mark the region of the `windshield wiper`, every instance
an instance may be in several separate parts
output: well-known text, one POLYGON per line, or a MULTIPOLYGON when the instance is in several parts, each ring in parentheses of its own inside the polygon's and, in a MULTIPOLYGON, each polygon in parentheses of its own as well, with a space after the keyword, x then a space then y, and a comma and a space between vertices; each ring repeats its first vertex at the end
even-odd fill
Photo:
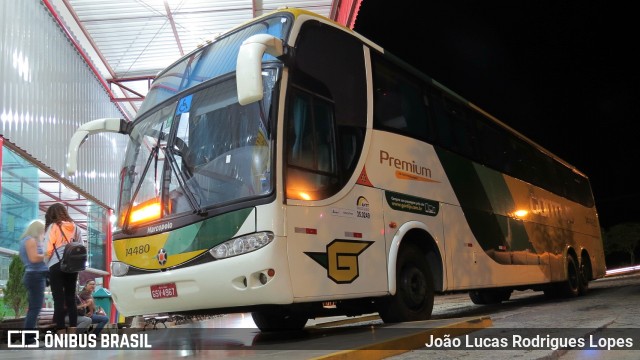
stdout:
MULTIPOLYGON (((164 127, 164 122, 157 134, 156 143, 151 150, 151 151, 143 170, 138 183, 133 194, 124 219, 122 227, 124 233, 128 232, 129 219, 131 212, 133 209, 133 202, 137 197, 139 192, 142 187, 144 180, 149 169, 152 161, 154 161, 154 169, 155 173, 154 176, 154 180, 157 184, 157 167, 159 150, 161 147, 161 140, 164 140, 164 135, 163 131, 164 127)), ((150 131, 155 134, 155 130, 150 131)))
POLYGON ((155 158, 157 162, 157 160, 159 145, 155 145, 151 150, 150 156, 148 158, 144 168, 140 177, 140 181, 138 183, 132 196, 123 222, 122 229, 126 233, 128 229, 130 215, 133 208, 133 203, 134 199, 136 199, 144 181, 143 180, 150 167, 151 163, 155 158))
POLYGON ((162 149, 166 157, 169 161, 170 166, 176 177, 180 186, 183 190, 190 205, 196 214, 205 215, 208 213, 202 210, 194 194, 187 184, 187 180, 184 173, 178 168, 177 162, 173 154, 173 150, 168 147, 164 147, 160 149, 162 149))

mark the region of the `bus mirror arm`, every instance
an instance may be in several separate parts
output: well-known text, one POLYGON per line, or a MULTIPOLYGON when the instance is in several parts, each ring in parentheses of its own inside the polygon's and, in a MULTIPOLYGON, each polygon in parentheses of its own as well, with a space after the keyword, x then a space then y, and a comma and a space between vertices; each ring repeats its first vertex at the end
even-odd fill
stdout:
POLYGON ((79 148, 90 135, 103 132, 113 132, 117 133, 128 134, 130 130, 129 122, 124 119, 116 118, 103 118, 90 121, 80 126, 73 135, 70 141, 67 157, 66 170, 67 175, 71 176, 75 174, 77 169, 77 155, 79 148))
POLYGON ((263 95, 262 68, 262 58, 265 52, 277 58, 285 54, 285 46, 282 40, 267 34, 256 34, 245 40, 240 47, 237 60, 236 76, 238 96, 238 101, 240 105, 247 105, 262 99, 263 95))

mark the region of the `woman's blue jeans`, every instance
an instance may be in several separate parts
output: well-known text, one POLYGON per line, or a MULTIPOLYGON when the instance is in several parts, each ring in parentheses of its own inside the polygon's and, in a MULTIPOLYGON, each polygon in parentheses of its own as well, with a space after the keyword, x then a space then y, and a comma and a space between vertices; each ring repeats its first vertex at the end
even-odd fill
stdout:
POLYGON ((44 292, 46 285, 46 279, 49 271, 25 271, 23 278, 23 282, 27 290, 28 304, 28 310, 25 318, 24 329, 36 329, 37 327, 38 317, 44 302, 44 292))
POLYGON ((108 323, 109 319, 107 316, 95 314, 91 316, 92 322, 92 324, 97 324, 95 329, 94 329, 93 333, 97 334, 101 332, 101 331, 105 326, 108 323))

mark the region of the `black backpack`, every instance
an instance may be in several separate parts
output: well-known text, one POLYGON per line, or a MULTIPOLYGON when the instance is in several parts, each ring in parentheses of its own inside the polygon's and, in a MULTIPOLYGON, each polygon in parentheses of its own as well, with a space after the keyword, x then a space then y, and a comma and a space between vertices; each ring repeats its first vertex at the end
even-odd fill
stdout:
POLYGON ((75 229, 74 238, 70 242, 66 237, 59 224, 58 224, 61 233, 67 243, 63 252, 62 259, 58 254, 57 249, 54 243, 54 250, 60 262, 60 271, 67 273, 76 273, 85 270, 88 257, 87 248, 82 242, 78 233, 77 228, 75 229))

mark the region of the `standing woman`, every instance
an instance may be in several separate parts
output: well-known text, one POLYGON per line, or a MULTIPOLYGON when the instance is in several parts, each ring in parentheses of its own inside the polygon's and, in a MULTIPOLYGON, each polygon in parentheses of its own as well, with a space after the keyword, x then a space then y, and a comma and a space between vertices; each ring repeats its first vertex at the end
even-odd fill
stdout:
POLYGON ((56 325, 56 329, 58 333, 64 333, 66 328, 65 319, 65 309, 68 311, 69 323, 68 333, 75 333, 77 325, 77 311, 75 299, 76 295, 76 286, 78 273, 66 273, 61 271, 59 260, 63 255, 66 244, 76 237, 76 226, 62 203, 55 203, 48 208, 45 217, 45 237, 47 245, 46 253, 48 260, 48 266, 50 274, 50 284, 52 295, 54 302, 54 313, 53 318, 56 325))
MULTIPOLYGON (((45 229, 45 225, 43 221, 39 220, 33 220, 28 226, 25 231, 21 236, 19 255, 25 266, 25 270, 23 282, 27 290, 28 302, 28 309, 24 324, 24 329, 31 330, 36 330, 38 318, 42 307, 44 299, 44 293, 46 285, 46 280, 49 270, 44 260, 44 252, 43 241, 45 229)), ((27 344, 31 344, 35 342, 35 337, 28 334, 29 337, 25 339, 27 344)))

